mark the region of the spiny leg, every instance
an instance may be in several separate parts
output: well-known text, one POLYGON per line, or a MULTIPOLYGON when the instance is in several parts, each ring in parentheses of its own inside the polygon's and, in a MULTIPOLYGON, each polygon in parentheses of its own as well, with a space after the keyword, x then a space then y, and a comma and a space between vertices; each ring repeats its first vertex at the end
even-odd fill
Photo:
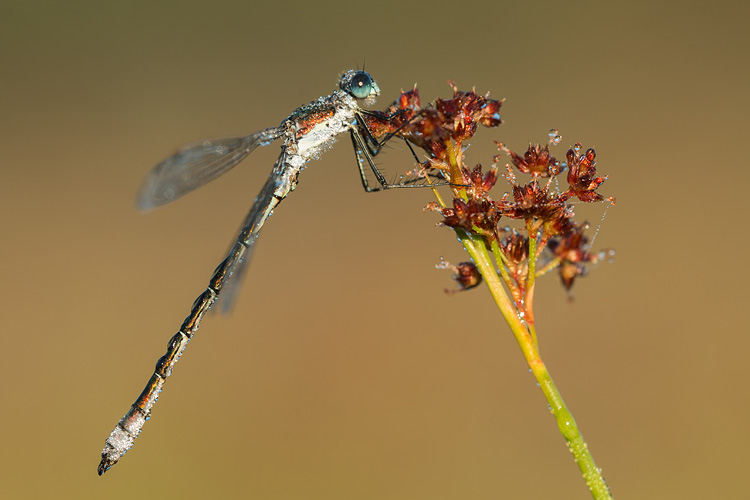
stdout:
MULTIPOLYGON (((445 179, 437 174, 425 173, 425 175, 438 179, 438 182, 434 182, 425 184, 411 184, 407 182, 418 182, 418 178, 405 182, 389 183, 385 177, 374 162, 374 158, 380 151, 383 145, 395 135, 395 133, 389 134, 384 141, 378 142, 372 135, 366 125, 362 122, 362 127, 367 135, 363 136, 357 128, 353 128, 350 133, 356 160, 360 175, 363 187, 366 192, 375 192, 387 189, 396 188, 410 188, 433 187, 456 184, 445 181, 445 179), (364 167, 362 158, 363 156, 381 187, 375 188, 371 187, 367 178, 364 167), (370 141, 377 145, 377 147, 370 147, 370 141)), ((422 165, 422 163, 419 159, 413 148, 406 138, 401 137, 407 145, 417 164, 422 165)))

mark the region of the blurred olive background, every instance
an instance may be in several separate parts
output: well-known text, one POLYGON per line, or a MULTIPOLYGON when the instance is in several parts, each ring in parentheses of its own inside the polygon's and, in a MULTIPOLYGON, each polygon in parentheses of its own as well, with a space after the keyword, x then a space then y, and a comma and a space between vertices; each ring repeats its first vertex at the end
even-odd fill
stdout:
MULTIPOLYGON (((571 302, 554 275, 539 282, 536 309, 542 354, 617 498, 693 499, 743 497, 747 492, 750 403, 747 387, 747 164, 749 7, 743 2, 494 2, 413 4, 397 2, 1 2, 0 7, 0 336, 0 443, 0 487, 2 498, 563 499, 588 498, 588 492, 516 345, 485 289, 447 297, 451 273, 433 268, 441 256, 454 263, 466 259, 452 234, 421 208, 433 198, 427 189, 364 194, 347 137, 304 172, 298 188, 266 226, 233 315, 208 317, 170 380, 152 419, 131 452, 101 479, 95 473, 104 439, 144 386, 157 360, 220 260, 278 153, 278 144, 258 151, 227 176, 167 207, 143 216, 133 206, 134 195, 147 170, 183 144, 206 138, 246 134, 277 124, 296 107, 331 92, 341 71, 364 64, 381 86, 380 110, 417 81, 424 102, 451 95, 445 80, 506 100, 501 128, 480 131, 466 154, 468 163, 490 165, 496 139, 519 151, 557 127, 563 136, 558 157, 575 141, 597 148, 599 173, 610 177, 599 192, 616 196, 593 246, 616 249, 615 263, 600 265, 575 285, 571 302)), ((388 173, 411 167, 409 152, 397 145, 378 158, 388 173)), ((605 208, 601 204, 577 208, 596 228, 605 208)))

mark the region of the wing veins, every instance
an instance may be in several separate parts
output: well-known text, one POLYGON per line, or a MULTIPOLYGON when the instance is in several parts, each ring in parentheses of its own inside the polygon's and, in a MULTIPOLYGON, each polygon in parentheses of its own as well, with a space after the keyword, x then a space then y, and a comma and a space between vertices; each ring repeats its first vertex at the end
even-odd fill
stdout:
POLYGON ((206 141, 196 145, 188 146, 155 166, 148 174, 137 195, 136 204, 140 210, 149 210, 171 202, 208 183, 228 171, 239 163, 260 145, 264 145, 280 137, 282 131, 278 128, 270 128, 245 137, 237 137, 206 141))

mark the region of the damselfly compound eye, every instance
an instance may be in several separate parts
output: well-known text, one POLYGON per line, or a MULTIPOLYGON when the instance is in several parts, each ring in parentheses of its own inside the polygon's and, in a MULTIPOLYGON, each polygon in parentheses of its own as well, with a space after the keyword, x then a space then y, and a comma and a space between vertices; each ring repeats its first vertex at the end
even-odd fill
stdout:
POLYGON ((369 97, 373 88, 373 80, 367 72, 359 71, 352 77, 348 91, 355 97, 359 99, 363 99, 369 97))

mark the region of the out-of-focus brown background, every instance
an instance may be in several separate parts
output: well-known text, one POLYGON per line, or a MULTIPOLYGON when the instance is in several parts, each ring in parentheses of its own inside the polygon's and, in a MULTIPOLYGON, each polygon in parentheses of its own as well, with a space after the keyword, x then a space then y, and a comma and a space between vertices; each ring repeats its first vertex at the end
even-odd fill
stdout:
MULTIPOLYGON (((448 297, 449 273, 433 269, 441 256, 454 263, 465 258, 449 229, 433 227, 438 217, 420 212, 432 195, 426 190, 363 193, 347 137, 303 173, 299 188, 279 209, 264 231, 233 316, 208 317, 177 368, 135 448, 102 479, 95 472, 105 438, 142 388, 160 355, 219 261, 278 153, 277 145, 259 151, 226 177, 168 207, 143 216, 133 208, 133 197, 146 171, 182 144, 205 138, 245 134, 277 124, 297 106, 333 91, 340 71, 365 63, 382 88, 381 109, 417 81, 425 101, 450 95, 447 79, 506 100, 500 129, 479 131, 466 160, 490 165, 496 138, 521 151, 556 126, 564 137, 558 156, 574 141, 597 147, 599 172, 610 176, 600 192, 619 198, 604 220, 595 247, 617 249, 615 263, 601 265, 575 286, 571 303, 553 275, 539 283, 536 304, 542 354, 618 499, 740 498, 747 493, 750 402, 747 386, 747 266, 748 8, 744 2, 620 2, 461 3, 418 7, 395 2, 80 2, 2 2, 0 8, 0 488, 3 498, 153 498, 380 499, 588 498, 588 493, 514 341, 484 289, 448 297)), ((410 166, 408 152, 395 146, 378 159, 391 173, 410 166)), ((580 209, 596 226, 605 206, 580 209)))

